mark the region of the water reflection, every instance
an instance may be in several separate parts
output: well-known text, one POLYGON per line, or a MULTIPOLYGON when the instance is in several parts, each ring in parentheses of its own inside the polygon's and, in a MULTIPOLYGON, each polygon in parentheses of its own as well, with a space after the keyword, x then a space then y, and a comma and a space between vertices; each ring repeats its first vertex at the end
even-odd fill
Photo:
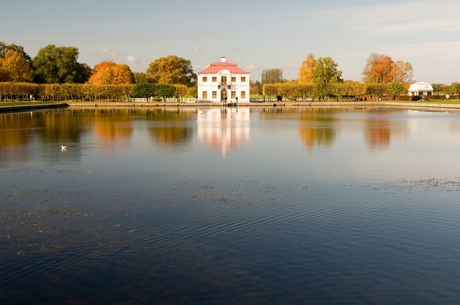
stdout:
POLYGON ((222 156, 226 156, 227 152, 238 147, 243 142, 249 140, 250 134, 250 113, 249 108, 238 107, 240 108, 199 109, 197 121, 198 127, 198 137, 199 141, 206 143, 213 149, 221 152, 222 156))
POLYGON ((337 133, 337 123, 339 119, 333 115, 333 111, 330 109, 308 109, 301 111, 299 119, 301 123, 299 127, 299 135, 302 142, 307 148, 311 152, 315 145, 324 148, 329 148, 335 141, 337 133))
POLYGON ((374 110, 368 111, 372 115, 366 117, 364 124, 364 132, 366 144, 370 150, 375 150, 388 149, 392 139, 404 137, 409 134, 409 130, 407 120, 399 120, 392 116, 395 111, 382 109, 384 110, 374 110))
POLYGON ((191 121, 196 114, 196 109, 165 109, 163 110, 151 110, 146 112, 146 118, 150 123, 150 127, 148 128, 148 132, 151 142, 157 145, 162 149, 171 151, 175 151, 191 143, 193 136, 193 127, 189 126, 188 122, 191 121))
POLYGON ((112 144, 116 142, 127 144, 132 136, 133 132, 133 125, 132 127, 133 116, 131 116, 132 112, 130 109, 120 109, 116 110, 100 110, 94 113, 93 131, 96 136, 99 143, 104 144, 112 144))

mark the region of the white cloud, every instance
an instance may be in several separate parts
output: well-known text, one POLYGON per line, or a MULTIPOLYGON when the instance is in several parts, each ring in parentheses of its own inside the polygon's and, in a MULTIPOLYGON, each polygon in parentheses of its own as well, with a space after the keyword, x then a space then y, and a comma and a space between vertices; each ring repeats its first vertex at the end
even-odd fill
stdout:
POLYGON ((131 56, 128 56, 126 57, 128 62, 132 64, 140 62, 139 61, 136 57, 129 55, 131 56))
POLYGON ((440 59, 453 59, 457 60, 460 59, 460 41, 451 41, 453 42, 431 43, 410 44, 402 45, 381 47, 377 53, 391 54, 392 58, 415 58, 440 59))
POLYGON ((29 30, 25 29, 24 28, 23 32, 25 35, 29 35, 29 30))
POLYGON ((258 68, 254 65, 250 64, 248 67, 248 70, 257 70, 258 68))
MULTIPOLYGON (((440 32, 460 31, 460 6, 457 0, 440 0, 434 1, 408 2, 395 4, 391 3, 376 5, 369 5, 358 7, 352 7, 320 11, 316 21, 321 23, 334 24, 343 31, 367 31, 373 34, 380 35, 397 35, 418 34, 440 32)), ((419 39, 423 39, 422 35, 419 39)))
POLYGON ((195 47, 194 45, 193 50, 198 52, 202 52, 204 51, 200 48, 196 46, 195 47))
POLYGON ((207 33, 212 36, 213 35, 215 34, 215 31, 213 30, 211 30, 207 33))
POLYGON ((112 51, 107 48, 104 48, 98 52, 105 55, 108 55, 112 57, 116 57, 117 55, 116 53, 112 51))

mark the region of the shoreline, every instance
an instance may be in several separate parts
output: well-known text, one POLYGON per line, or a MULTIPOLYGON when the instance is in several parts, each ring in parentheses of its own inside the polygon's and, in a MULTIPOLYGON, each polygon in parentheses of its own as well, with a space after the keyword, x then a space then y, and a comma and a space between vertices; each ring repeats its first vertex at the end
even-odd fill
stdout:
POLYGON ((416 109, 422 109, 438 111, 443 110, 460 110, 460 104, 423 103, 391 102, 386 101, 366 102, 267 102, 235 103, 224 105, 217 103, 210 103, 150 102, 107 102, 103 101, 93 102, 84 102, 67 101, 56 103, 30 102, 30 104, 12 105, 8 102, 8 106, 2 106, 0 102, 0 112, 11 112, 29 110, 34 110, 52 108, 72 108, 76 109, 81 108, 209 108, 213 107, 228 108, 249 107, 253 108, 264 107, 303 108, 387 108, 416 109))

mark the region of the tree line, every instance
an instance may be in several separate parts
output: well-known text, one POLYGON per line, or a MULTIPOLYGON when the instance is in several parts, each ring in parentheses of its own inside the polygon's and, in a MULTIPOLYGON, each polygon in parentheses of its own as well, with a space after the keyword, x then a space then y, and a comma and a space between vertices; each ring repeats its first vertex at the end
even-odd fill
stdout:
MULTIPOLYGON (((41 48, 35 57, 31 58, 25 51, 23 47, 13 44, 8 45, 0 40, 0 99, 25 98, 36 95, 46 98, 57 99, 64 97, 94 100, 98 99, 119 100, 132 97, 171 97, 196 96, 197 88, 197 77, 189 60, 172 55, 153 60, 145 72, 133 72, 128 65, 116 63, 110 60, 101 61, 92 68, 86 64, 78 62, 79 52, 77 48, 51 45, 41 48), (24 83, 37 84, 28 86, 24 83)), ((282 69, 269 69, 262 72, 261 81, 251 82, 251 95, 281 95, 289 97, 299 98, 307 96, 322 99, 332 95, 336 97, 370 95, 402 95, 413 81, 413 68, 410 63, 392 59, 389 55, 371 53, 366 62, 362 72, 362 82, 346 81, 342 79, 342 71, 338 69, 338 64, 330 57, 316 57, 310 52, 302 62, 298 72, 298 79, 290 81, 283 79, 282 69)), ((455 82, 450 85, 432 84, 436 92, 454 94, 460 92, 460 86, 455 82)))
POLYGON ((38 53, 33 59, 25 52, 23 47, 12 44, 8 45, 0 40, 0 82, 32 82, 40 84, 89 83, 95 85, 108 85, 133 84, 139 81, 154 84, 181 84, 192 88, 196 83, 197 77, 193 70, 191 61, 172 55, 160 58, 150 63, 148 69, 144 72, 133 73, 127 64, 118 64, 109 60, 103 61, 97 64, 92 68, 85 63, 78 62, 79 52, 77 48, 70 46, 56 46, 51 44, 39 49, 38 53))
POLYGON ((196 96, 196 88, 190 88, 185 85, 179 84, 153 84, 149 83, 135 84, 119 84, 115 85, 109 84, 95 85, 90 83, 82 84, 69 83, 65 84, 46 84, 1 82, 0 85, 0 101, 9 100, 28 100, 38 98, 44 100, 78 100, 95 101, 99 100, 116 101, 126 101, 132 98, 148 98, 155 97, 159 99, 163 99, 173 97, 181 98, 187 96, 196 96))
MULTIPOLYGON (((323 99, 330 96, 334 96, 341 100, 344 97, 358 97, 370 96, 376 99, 386 95, 395 97, 406 93, 413 81, 413 67, 409 62, 395 61, 390 56, 376 53, 372 53, 367 60, 362 73, 363 77, 362 82, 346 81, 342 80, 342 71, 338 70, 338 64, 333 61, 331 57, 321 57, 317 59, 310 52, 299 68, 298 79, 289 81, 282 78, 282 69, 274 69, 264 70, 262 74, 261 82, 256 81, 251 84, 252 94, 262 94, 268 96, 283 96, 289 99, 301 99, 305 97, 323 99)), ((436 94, 458 94, 460 91, 460 85, 454 81, 450 86, 444 85, 432 84, 436 94)))

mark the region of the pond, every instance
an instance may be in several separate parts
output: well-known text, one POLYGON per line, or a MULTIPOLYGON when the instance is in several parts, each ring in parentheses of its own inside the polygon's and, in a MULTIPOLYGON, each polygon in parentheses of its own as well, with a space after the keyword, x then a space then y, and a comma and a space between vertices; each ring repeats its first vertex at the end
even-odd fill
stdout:
POLYGON ((413 304, 454 304, 460 299, 460 164, 457 158, 460 151, 460 113, 378 108, 180 108, 65 109, 0 114, 0 304, 7 304, 413 304))

